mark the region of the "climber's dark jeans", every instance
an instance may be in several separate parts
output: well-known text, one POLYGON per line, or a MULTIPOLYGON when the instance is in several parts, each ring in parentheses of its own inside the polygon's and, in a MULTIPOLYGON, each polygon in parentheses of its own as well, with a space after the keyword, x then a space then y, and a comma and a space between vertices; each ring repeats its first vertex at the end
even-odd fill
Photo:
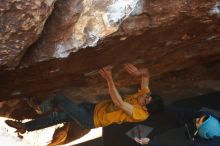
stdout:
POLYGON ((51 108, 58 107, 63 111, 59 112, 54 112, 50 114, 36 119, 28 122, 24 123, 24 127, 25 127, 27 131, 32 131, 41 129, 65 122, 74 122, 78 124, 81 127, 85 129, 90 129, 94 128, 94 122, 93 118, 95 106, 95 104, 91 103, 82 103, 78 105, 73 103, 68 98, 61 94, 56 94, 54 97, 44 102, 40 107, 43 112, 45 112, 51 110, 51 108))

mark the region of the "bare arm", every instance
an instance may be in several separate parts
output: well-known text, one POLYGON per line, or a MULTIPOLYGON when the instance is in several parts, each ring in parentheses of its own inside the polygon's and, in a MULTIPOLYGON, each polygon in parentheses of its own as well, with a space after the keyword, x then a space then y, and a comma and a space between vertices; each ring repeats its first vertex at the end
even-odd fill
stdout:
POLYGON ((144 88, 149 88, 149 73, 148 69, 144 68, 140 70, 141 72, 141 86, 142 90, 144 88))
POLYGON ((145 68, 139 69, 134 66, 135 65, 129 64, 125 64, 125 70, 130 74, 134 76, 139 76, 137 77, 141 76, 141 89, 148 88, 149 88, 149 72, 147 68, 145 68))
POLYGON ((115 105, 124 111, 129 115, 132 115, 132 111, 133 107, 132 105, 126 102, 124 102, 116 87, 114 82, 112 78, 111 68, 109 67, 105 67, 101 69, 100 68, 99 72, 104 79, 106 79, 106 80, 108 84, 109 93, 111 97, 111 98, 115 105))

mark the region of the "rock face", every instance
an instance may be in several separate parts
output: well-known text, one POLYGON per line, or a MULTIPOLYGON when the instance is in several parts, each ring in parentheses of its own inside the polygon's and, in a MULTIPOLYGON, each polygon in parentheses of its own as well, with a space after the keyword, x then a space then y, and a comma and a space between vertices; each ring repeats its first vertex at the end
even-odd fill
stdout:
POLYGON ((30 0, 26 1, 18 0, 5 0, 1 1, 0 8, 0 19, 1 17, 0 24, 0 65, 3 66, 14 67, 19 64, 21 59, 30 45, 34 43, 41 33, 43 29, 45 23, 49 15, 51 14, 55 0, 30 0))
POLYGON ((220 49, 219 45, 220 33, 219 22, 220 24, 219 3, 217 0, 205 1, 197 1, 190 2, 186 0, 176 1, 154 1, 132 0, 127 1, 121 0, 114 1, 110 0, 103 2, 98 0, 90 1, 66 0, 56 2, 53 12, 49 19, 46 19, 53 7, 54 1, 36 1, 30 2, 16 1, 4 2, 5 5, 1 10, 3 26, 1 30, 2 45, 1 52, 8 52, 4 55, 1 55, 2 67, 0 74, 1 83, 0 94, 1 100, 8 99, 11 97, 21 97, 39 94, 71 87, 81 87, 87 89, 86 87, 91 86, 95 89, 103 89, 103 83, 97 73, 97 69, 106 65, 113 65, 117 76, 115 77, 119 86, 128 86, 137 83, 137 81, 130 82, 128 76, 124 76, 120 69, 125 62, 131 62, 140 66, 147 66, 150 70, 152 77, 158 78, 171 71, 175 71, 189 68, 193 66, 211 62, 216 62, 220 57, 220 49), (17 66, 14 70, 9 70, 2 65, 17 66), (46 20, 47 22, 40 37, 35 41, 42 29, 46 20), (17 44, 12 42, 16 41, 21 42, 25 42, 16 49, 17 44), (14 9, 20 12, 19 15, 12 15, 14 9), (24 15, 30 16, 30 18, 20 17, 24 15), (6 50, 14 50, 13 54, 6 50), (25 3, 19 8, 21 2, 25 3), (11 48, 6 46, 11 44, 11 48), (122 77, 120 81, 118 76, 122 77), (10 9, 12 11, 9 16, 10 9))
POLYGON ((56 9, 48 22, 46 26, 46 30, 47 30, 41 38, 37 43, 38 45, 32 46, 31 50, 27 56, 28 59, 24 61, 24 65, 29 64, 34 62, 38 62, 48 60, 54 58, 64 58, 68 57, 71 52, 76 52, 83 48, 96 46, 98 41, 109 35, 110 35, 117 31, 121 23, 134 11, 141 11, 135 13, 142 13, 143 9, 143 1, 135 0, 117 0, 115 1, 111 0, 107 0, 104 2, 100 0, 83 0, 85 1, 77 0, 74 1, 70 0, 65 1, 58 1, 56 4, 56 9), (140 8, 138 7, 138 3, 142 2, 140 8))

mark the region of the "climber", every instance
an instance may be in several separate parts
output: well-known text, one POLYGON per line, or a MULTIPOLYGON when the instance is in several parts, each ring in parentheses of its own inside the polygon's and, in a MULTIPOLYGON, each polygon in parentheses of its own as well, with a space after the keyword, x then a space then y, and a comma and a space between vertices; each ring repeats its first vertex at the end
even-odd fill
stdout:
POLYGON ((151 105, 151 99, 153 104, 158 104, 152 98, 150 94, 149 85, 149 74, 147 68, 138 69, 134 65, 130 64, 125 64, 124 69, 130 74, 137 77, 141 77, 141 87, 136 94, 126 96, 125 98, 122 98, 117 89, 113 80, 112 75, 111 67, 107 66, 99 70, 99 74, 107 81, 110 97, 111 95, 111 100, 107 100, 99 102, 95 104, 86 102, 81 104, 77 105, 73 103, 66 97, 62 94, 58 93, 54 96, 41 104, 38 109, 42 112, 46 112, 52 108, 58 107, 62 111, 53 112, 48 115, 24 123, 11 120, 6 120, 5 123, 11 127, 16 128, 18 132, 22 134, 28 131, 32 131, 37 130, 55 125, 60 123, 73 121, 83 128, 87 129, 91 129, 97 127, 104 127, 114 123, 120 124, 124 122, 138 122, 143 121, 149 117, 148 106, 151 105))

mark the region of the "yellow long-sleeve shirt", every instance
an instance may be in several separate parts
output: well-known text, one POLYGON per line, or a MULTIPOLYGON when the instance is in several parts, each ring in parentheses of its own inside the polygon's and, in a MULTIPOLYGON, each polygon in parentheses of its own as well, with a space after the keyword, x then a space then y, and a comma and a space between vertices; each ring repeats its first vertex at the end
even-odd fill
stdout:
POLYGON ((104 127, 115 123, 120 124, 126 122, 138 122, 143 121, 149 117, 149 113, 143 109, 141 105, 139 104, 138 99, 139 96, 150 92, 149 89, 141 89, 143 90, 139 90, 136 94, 127 96, 123 100, 133 105, 132 116, 129 115, 121 109, 115 106, 113 102, 109 100, 110 101, 103 101, 95 105, 94 116, 94 126, 97 127, 104 127))

